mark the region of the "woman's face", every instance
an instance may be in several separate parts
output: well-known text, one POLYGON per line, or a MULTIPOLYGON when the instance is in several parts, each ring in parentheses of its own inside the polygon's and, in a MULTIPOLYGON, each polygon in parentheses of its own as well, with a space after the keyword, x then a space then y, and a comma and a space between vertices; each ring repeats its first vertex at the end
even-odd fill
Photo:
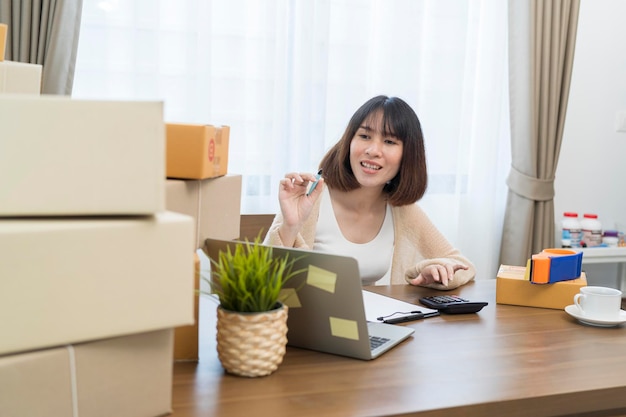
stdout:
POLYGON ((394 136, 383 136, 383 111, 378 111, 368 117, 358 129, 350 144, 350 162, 352 170, 361 187, 378 187, 382 189, 386 183, 395 177, 399 170, 403 151, 403 142, 394 136))

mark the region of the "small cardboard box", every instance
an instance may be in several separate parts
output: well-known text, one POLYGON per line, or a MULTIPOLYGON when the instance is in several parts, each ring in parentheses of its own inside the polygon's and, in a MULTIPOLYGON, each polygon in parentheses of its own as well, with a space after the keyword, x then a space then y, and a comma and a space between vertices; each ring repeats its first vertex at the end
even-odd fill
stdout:
POLYGON ((586 274, 582 272, 581 276, 574 280, 562 281, 551 284, 534 284, 525 279, 526 270, 526 266, 517 266, 501 265, 498 272, 496 280, 496 303, 504 304, 555 309, 563 309, 568 305, 573 304, 574 295, 578 293, 581 287, 587 286, 586 274))
POLYGON ((6 48, 7 36, 8 27, 7 24, 0 23, 0 62, 4 61, 6 48))
MULTIPOLYGON (((197 361, 199 358, 199 298, 200 294, 198 294, 194 299, 194 324, 175 328, 174 339, 174 360, 187 361, 197 361)), ((200 259, 197 253, 194 253, 195 276, 194 285, 197 292, 200 287, 200 259)))
POLYGON ((195 233, 193 241, 196 249, 200 249, 204 244, 205 239, 210 238, 227 240, 236 239, 240 236, 240 220, 242 175, 229 174, 218 178, 199 180, 166 179, 166 210, 182 213, 193 217, 195 221, 195 233))
POLYGON ((218 126, 194 124, 186 124, 166 123, 166 174, 168 178, 193 179, 206 179, 226 175, 228 168, 228 155, 230 130, 229 126, 218 126))
MULTIPOLYGON (((0 93, 13 94, 21 94, 40 95, 41 91, 42 69, 42 65, 9 61, 2 61, 0 58, 0 93)), ((0 41, 1 43, 1 34, 0 41)))
POLYGON ((0 416, 35 416, 58 417, 76 416, 87 417, 110 416, 122 417, 159 416, 171 413, 172 381, 172 329, 136 334, 115 338, 0 357, 0 416))
POLYGON ((129 217, 0 219, 0 355, 180 326, 194 324, 193 308, 195 297, 191 236, 193 232, 193 220, 188 216, 171 212, 162 212, 155 216, 129 217))
POLYGON ((102 215, 150 215, 165 210, 165 133, 162 102, 102 101, 76 100, 63 96, 0 95, 0 216, 79 216, 102 215))

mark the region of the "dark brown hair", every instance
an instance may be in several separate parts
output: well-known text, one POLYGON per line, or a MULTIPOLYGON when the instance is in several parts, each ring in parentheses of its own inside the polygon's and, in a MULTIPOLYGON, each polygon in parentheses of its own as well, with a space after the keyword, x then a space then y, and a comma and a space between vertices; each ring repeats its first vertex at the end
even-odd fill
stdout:
POLYGON ((398 174, 384 187, 383 191, 388 194, 388 201, 391 205, 400 206, 414 203, 423 197, 427 187, 427 176, 426 159, 423 135, 420 122, 415 112, 406 102, 399 98, 380 95, 369 100, 360 107, 351 118, 340 140, 326 153, 320 164, 325 182, 329 187, 344 191, 350 191, 360 187, 350 166, 350 144, 357 131, 368 118, 379 110, 383 112, 382 126, 384 135, 394 136, 403 142, 403 151, 398 174))

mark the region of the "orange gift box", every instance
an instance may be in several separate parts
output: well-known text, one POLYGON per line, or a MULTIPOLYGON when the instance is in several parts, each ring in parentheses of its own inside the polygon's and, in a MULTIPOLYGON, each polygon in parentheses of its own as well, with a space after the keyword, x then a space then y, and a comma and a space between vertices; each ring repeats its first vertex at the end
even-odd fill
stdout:
POLYGON ((228 155, 230 130, 229 126, 218 126, 195 124, 186 124, 166 123, 166 174, 167 178, 191 179, 206 179, 226 175, 228 168, 228 155))

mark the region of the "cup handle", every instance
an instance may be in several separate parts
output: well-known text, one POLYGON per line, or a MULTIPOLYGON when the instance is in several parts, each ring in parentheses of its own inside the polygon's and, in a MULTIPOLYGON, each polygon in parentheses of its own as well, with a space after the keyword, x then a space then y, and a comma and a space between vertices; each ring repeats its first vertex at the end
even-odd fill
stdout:
POLYGON ((584 298, 584 294, 578 293, 574 295, 574 303, 581 314, 585 313, 584 312, 581 302, 581 298, 582 300, 584 298))

